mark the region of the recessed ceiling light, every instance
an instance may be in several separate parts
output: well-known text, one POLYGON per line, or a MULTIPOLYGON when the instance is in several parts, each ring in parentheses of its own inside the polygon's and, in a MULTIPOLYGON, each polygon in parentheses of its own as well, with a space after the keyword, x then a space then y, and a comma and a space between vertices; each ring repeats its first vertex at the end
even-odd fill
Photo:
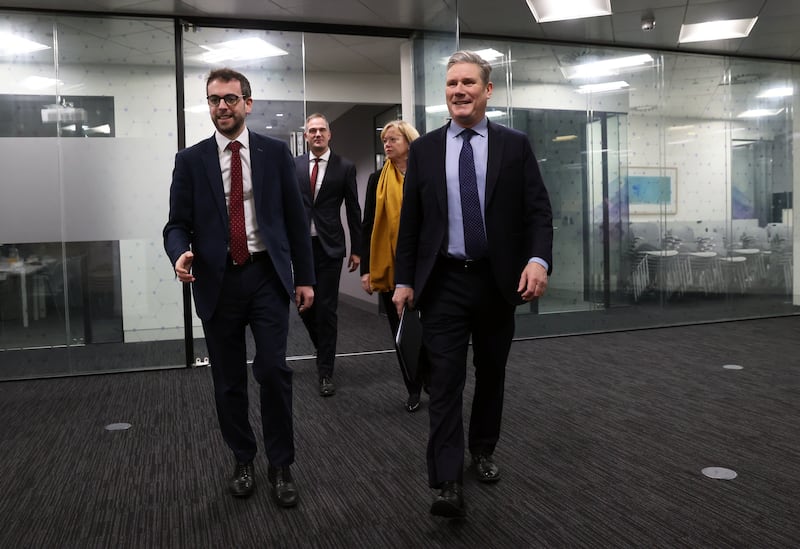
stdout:
POLYGON ((603 16, 612 14, 610 0, 526 0, 529 8, 538 23, 603 16))
POLYGON ((793 87, 775 87, 764 91, 755 97, 759 98, 779 98, 791 96, 793 95, 793 87))
POLYGON ((12 55, 28 53, 47 49, 51 49, 50 46, 44 45, 10 33, 0 31, 0 55, 12 55))
POLYGON ((740 38, 747 37, 751 31, 756 22, 758 17, 747 19, 723 20, 692 24, 684 24, 681 28, 679 38, 679 43, 683 43, 707 41, 740 38))
POLYGON ((488 62, 491 62, 504 56, 504 54, 492 48, 487 48, 489 49, 484 49, 476 51, 475 53, 488 62))
POLYGON ((232 61, 252 60, 279 56, 288 55, 288 52, 270 44, 259 38, 255 37, 247 38, 229 41, 213 45, 201 45, 200 47, 208 51, 199 56, 201 61, 211 64, 215 64, 224 61, 232 61))
POLYGON ((440 105, 435 105, 426 107, 425 110, 427 114, 436 114, 446 112, 448 111, 447 105, 442 104, 440 105))
POLYGON ((204 104, 200 104, 184 108, 184 112, 191 113, 205 113, 209 111, 207 103, 202 103, 204 104))
POLYGON ((562 68, 565 77, 569 79, 586 78, 593 78, 617 75, 622 70, 653 63, 653 57, 648 54, 637 54, 639 55, 628 56, 589 62, 569 67, 562 68))
POLYGON ((60 80, 53 78, 34 76, 29 76, 20 83, 25 87, 34 90, 41 90, 64 84, 60 80))
POLYGON ((576 91, 583 94, 588 93, 594 93, 616 91, 629 87, 628 83, 624 81, 616 81, 614 82, 610 82, 591 84, 580 86, 576 91))
POLYGON ((763 117, 774 116, 780 114, 785 109, 753 109, 745 111, 741 113, 736 117, 740 118, 759 118, 763 117))
POLYGON ((554 142, 563 142, 570 141, 578 139, 578 135, 560 135, 562 136, 557 136, 551 140, 554 142))
POLYGON ((84 126, 83 129, 90 131, 94 133, 98 133, 110 135, 111 133, 111 128, 109 124, 104 124, 93 127, 84 126))

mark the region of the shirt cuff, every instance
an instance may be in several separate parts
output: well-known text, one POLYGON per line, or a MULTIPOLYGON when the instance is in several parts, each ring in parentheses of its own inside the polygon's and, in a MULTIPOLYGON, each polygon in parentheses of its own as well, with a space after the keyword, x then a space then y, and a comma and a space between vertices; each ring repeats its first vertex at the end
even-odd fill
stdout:
POLYGON ((528 260, 528 263, 536 263, 544 267, 546 271, 549 271, 549 265, 546 261, 541 258, 537 257, 533 257, 528 260))

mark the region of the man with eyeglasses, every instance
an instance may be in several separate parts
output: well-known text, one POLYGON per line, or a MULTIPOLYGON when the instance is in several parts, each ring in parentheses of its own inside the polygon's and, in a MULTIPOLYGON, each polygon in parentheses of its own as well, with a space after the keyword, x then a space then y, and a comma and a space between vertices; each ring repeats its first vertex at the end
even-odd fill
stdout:
POLYGON ((348 269, 351 273, 359 267, 360 257, 358 249, 361 239, 361 210, 358 202, 355 165, 351 162, 330 150, 331 130, 327 119, 323 114, 315 113, 307 116, 304 135, 310 152, 295 158, 297 177, 308 208, 316 281, 314 307, 301 312, 301 317, 317 352, 316 360, 320 395, 327 398, 335 394, 333 378, 337 336, 337 315, 339 288, 343 259, 346 254, 345 234, 341 219, 341 207, 344 202, 350 237, 351 253, 348 259, 348 269))
POLYGON ((257 450, 256 438, 248 418, 246 328, 249 324, 256 347, 252 373, 260 386, 260 407, 269 480, 274 498, 282 508, 297 505, 298 494, 289 469, 294 460, 292 405, 292 371, 285 362, 290 302, 292 298, 301 313, 313 305, 314 274, 307 218, 288 146, 284 142, 251 132, 245 127, 245 119, 252 109, 251 85, 245 76, 227 68, 210 72, 206 84, 211 119, 216 129, 213 136, 176 154, 170 196, 169 218, 163 232, 165 248, 180 282, 191 283, 198 316, 202 320, 210 361, 218 418, 223 438, 234 455, 235 467, 228 487, 235 497, 249 497, 256 488, 253 463, 257 450))

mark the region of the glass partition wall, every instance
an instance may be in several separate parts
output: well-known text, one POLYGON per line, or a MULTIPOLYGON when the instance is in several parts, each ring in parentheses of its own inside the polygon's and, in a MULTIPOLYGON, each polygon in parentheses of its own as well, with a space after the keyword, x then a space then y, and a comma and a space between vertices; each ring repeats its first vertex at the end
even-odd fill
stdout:
POLYGON ((0 379, 162 366, 182 362, 181 295, 175 293, 169 270, 164 268, 160 233, 168 194, 164 175, 170 172, 176 146, 174 29, 172 20, 107 19, 10 13, 0 18, 2 81, 0 85, 0 156, 3 166, 0 203, 0 379))
MULTIPOLYGON (((461 48, 479 51, 493 66, 494 92, 487 111, 490 119, 529 134, 555 209, 554 271, 546 296, 535 306, 519 307, 517 337, 667 325, 797 313, 793 300, 793 267, 792 193, 795 179, 792 162, 794 79, 792 64, 624 49, 558 46, 462 37, 461 48)), ((428 80, 416 96, 425 106, 427 130, 444 122, 432 116, 443 108, 444 87, 443 78, 428 80)), ((424 73, 442 72, 447 40, 438 48, 425 42, 424 73)))
MULTIPOLYGON (((411 39, 176 25, 174 20, 31 15, 8 12, 2 15, 0 135, 4 172, 0 189, 0 379, 181 366, 187 361, 181 285, 175 281, 162 249, 161 232, 167 213, 169 184, 175 151, 212 135, 204 91, 206 74, 214 66, 232 66, 250 77, 255 102, 249 128, 286 141, 297 155, 304 151, 302 128, 306 114, 321 112, 331 120, 332 148, 356 163, 361 204, 369 174, 376 168, 376 121, 395 111, 424 133, 447 122, 444 88, 446 58, 458 47, 482 51, 493 64, 494 92, 487 111, 493 122, 513 127, 529 134, 552 199, 555 225, 554 272, 548 293, 540 302, 518 308, 518 338, 796 313, 793 217, 796 65, 721 57, 465 37, 420 34, 411 39), (236 44, 245 45, 245 57, 224 58, 236 44), (184 56, 176 64, 176 33, 184 56), (8 50, 11 35, 20 49, 8 50)), ((340 291, 340 353, 391 349, 388 325, 380 318, 376 298, 361 291, 357 276, 344 270, 340 291)), ((294 314, 288 351, 297 358, 312 354, 312 345, 294 314)), ((205 357, 200 322, 192 316, 191 357, 205 357)))

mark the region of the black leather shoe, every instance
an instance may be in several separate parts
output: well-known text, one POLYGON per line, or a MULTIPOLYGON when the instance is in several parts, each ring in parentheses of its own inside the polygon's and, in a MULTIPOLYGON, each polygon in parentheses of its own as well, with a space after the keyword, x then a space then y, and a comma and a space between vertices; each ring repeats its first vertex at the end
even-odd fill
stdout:
POLYGON ((454 481, 442 482, 441 492, 433 501, 430 511, 432 515, 450 518, 460 518, 466 516, 462 492, 462 487, 460 483, 454 481))
POLYGON ((252 462, 247 464, 237 463, 232 477, 229 484, 230 491, 234 497, 249 497, 254 492, 255 486, 255 481, 252 462))
POLYGON ((420 396, 417 392, 417 394, 410 394, 405 404, 405 410, 410 413, 416 412, 420 407, 420 396))
POLYGON ((298 496, 296 488, 292 478, 289 466, 279 467, 268 466, 268 476, 272 489, 272 495, 279 506, 288 508, 296 506, 298 502, 298 496))
POLYGON ((331 396, 335 394, 335 387, 332 381, 329 377, 322 377, 319 383, 320 391, 320 395, 324 397, 331 396))
POLYGON ((494 462, 492 455, 488 454, 474 454, 472 457, 472 463, 476 473, 477 479, 481 482, 488 483, 497 482, 501 477, 499 468, 494 462))

